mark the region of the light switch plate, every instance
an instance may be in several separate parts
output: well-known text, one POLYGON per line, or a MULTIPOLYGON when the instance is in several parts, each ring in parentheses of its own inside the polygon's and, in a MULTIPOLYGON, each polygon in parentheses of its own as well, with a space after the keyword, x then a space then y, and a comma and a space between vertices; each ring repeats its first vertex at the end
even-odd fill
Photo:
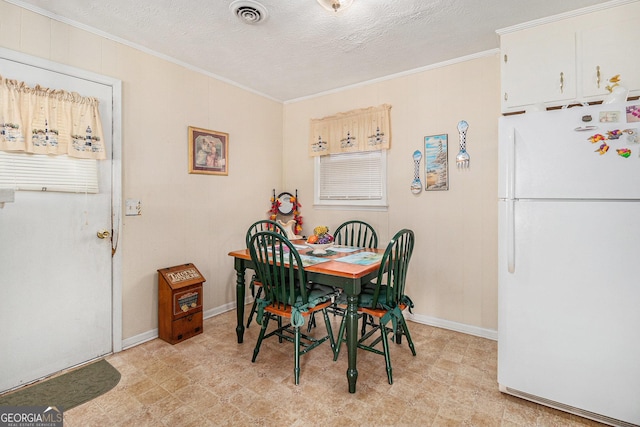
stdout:
POLYGON ((127 216, 136 216, 141 215, 141 202, 140 200, 130 199, 126 199, 126 204, 125 202, 126 207, 125 214, 127 216))

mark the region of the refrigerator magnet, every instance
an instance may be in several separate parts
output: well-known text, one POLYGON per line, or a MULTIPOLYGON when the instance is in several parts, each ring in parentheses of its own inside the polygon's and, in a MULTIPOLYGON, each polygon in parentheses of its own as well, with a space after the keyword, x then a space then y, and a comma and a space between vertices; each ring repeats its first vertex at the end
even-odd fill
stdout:
POLYGON ((632 144, 636 144, 640 143, 640 137, 637 131, 637 129, 631 128, 630 129, 626 129, 622 131, 624 135, 624 140, 628 143, 632 144))
POLYGON ((638 105, 633 105, 631 106, 627 106, 626 109, 627 122, 640 122, 640 106, 638 105))
POLYGON ((609 149, 609 147, 606 143, 602 143, 600 146, 595 152, 597 152, 601 155, 602 155, 606 154, 609 149))
POLYGON ((620 112, 618 111, 601 111, 599 114, 599 121, 602 123, 614 123, 619 122, 620 118, 620 112))
POLYGON ((618 149, 615 151, 619 154, 618 155, 624 158, 629 158, 631 154, 631 150, 627 148, 620 148, 622 149, 618 149))
POLYGON ((617 129, 615 130, 607 131, 607 139, 611 140, 615 140, 619 139, 623 132, 617 129))
POLYGON ((583 131, 587 131, 594 130, 598 128, 597 126, 589 125, 591 126, 587 126, 577 127, 573 130, 575 131, 579 131, 579 132, 583 131))

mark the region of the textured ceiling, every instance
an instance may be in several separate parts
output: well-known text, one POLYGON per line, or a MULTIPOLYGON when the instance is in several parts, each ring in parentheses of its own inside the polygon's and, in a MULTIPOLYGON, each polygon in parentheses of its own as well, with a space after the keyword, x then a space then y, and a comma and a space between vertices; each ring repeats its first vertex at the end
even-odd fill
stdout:
POLYGON ((259 24, 251 25, 241 21, 230 9, 231 0, 8 0, 6 1, 152 52, 279 101, 291 100, 420 68, 499 47, 499 40, 495 30, 569 11, 606 2, 601 0, 355 0, 352 7, 338 14, 326 11, 314 0, 258 0, 268 11, 268 18, 259 24))

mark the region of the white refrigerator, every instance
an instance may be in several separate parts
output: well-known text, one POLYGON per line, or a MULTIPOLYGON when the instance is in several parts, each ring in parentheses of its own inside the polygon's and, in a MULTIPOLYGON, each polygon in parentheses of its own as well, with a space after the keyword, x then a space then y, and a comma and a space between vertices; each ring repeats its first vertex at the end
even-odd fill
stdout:
POLYGON ((500 391, 612 425, 640 425, 640 137, 640 102, 587 106, 501 117, 499 128, 499 275, 498 380, 500 391))

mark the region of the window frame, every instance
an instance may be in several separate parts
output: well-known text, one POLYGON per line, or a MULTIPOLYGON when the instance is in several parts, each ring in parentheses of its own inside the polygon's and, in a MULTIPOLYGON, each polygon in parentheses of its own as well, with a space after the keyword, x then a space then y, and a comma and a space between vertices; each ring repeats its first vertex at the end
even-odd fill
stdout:
POLYGON ((387 150, 377 150, 375 151, 355 152, 334 154, 330 154, 326 156, 316 156, 314 160, 314 207, 321 209, 339 209, 387 211, 388 207, 387 190, 387 150), (321 180, 322 174, 322 161, 321 157, 336 156, 370 156, 374 153, 379 154, 379 173, 381 188, 380 199, 325 199, 320 197, 322 184, 321 180))

